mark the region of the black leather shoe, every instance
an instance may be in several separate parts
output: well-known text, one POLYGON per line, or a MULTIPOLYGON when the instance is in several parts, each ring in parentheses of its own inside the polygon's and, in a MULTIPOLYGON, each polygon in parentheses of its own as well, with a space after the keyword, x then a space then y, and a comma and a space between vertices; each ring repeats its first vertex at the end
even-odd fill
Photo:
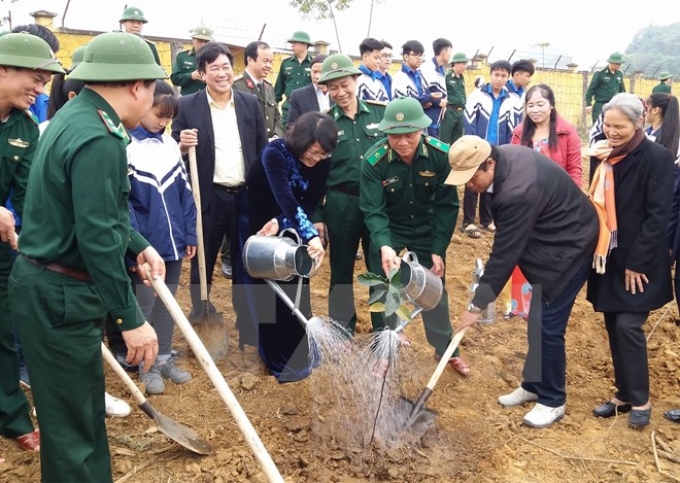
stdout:
POLYGON ((664 417, 669 420, 673 422, 680 423, 680 409, 674 409, 668 411, 664 413, 664 417))
POLYGON ((622 414, 630 412, 633 407, 629 404, 617 405, 610 401, 608 401, 593 409, 593 413, 596 417, 607 418, 614 417, 617 413, 622 414))
POLYGON ((634 428, 641 428, 649 424, 651 417, 652 407, 651 409, 651 405, 648 409, 644 410, 635 409, 631 410, 629 417, 629 425, 634 428))

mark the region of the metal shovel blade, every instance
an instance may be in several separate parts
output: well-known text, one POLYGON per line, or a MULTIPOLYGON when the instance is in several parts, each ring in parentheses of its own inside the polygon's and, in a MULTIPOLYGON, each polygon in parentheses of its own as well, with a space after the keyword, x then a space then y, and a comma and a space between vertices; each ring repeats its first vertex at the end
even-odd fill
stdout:
POLYGON ((168 437, 184 447, 198 454, 205 455, 210 454, 213 450, 212 446, 192 429, 179 423, 157 411, 147 400, 139 406, 145 413, 155 421, 159 430, 168 437))
POLYGON ((101 348, 103 357, 114 372, 123 382, 138 403, 141 410, 156 422, 158 429, 164 434, 184 447, 194 452, 202 455, 206 455, 212 453, 212 448, 209 443, 199 436, 196 432, 164 415, 157 411, 147 399, 128 374, 118 363, 106 346, 101 342, 101 348))
POLYGON ((428 427, 433 423, 437 415, 436 411, 426 408, 425 405, 426 398, 421 397, 415 402, 405 397, 400 398, 401 404, 405 405, 407 410, 410 409, 409 417, 404 427, 404 430, 408 430, 415 426, 417 426, 421 424, 428 427))

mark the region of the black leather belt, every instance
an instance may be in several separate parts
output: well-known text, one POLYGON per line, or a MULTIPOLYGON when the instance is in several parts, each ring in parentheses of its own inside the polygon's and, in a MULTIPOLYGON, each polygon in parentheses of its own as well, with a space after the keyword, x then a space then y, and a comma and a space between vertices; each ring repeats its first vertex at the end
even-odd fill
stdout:
POLYGON ((337 186, 329 187, 329 189, 343 193, 351 196, 358 197, 359 197, 360 194, 359 189, 347 187, 348 186, 339 185, 337 186))
POLYGON ((92 280, 90 276, 86 271, 82 270, 78 270, 55 263, 42 264, 39 262, 23 254, 22 255, 26 260, 39 267, 43 267, 51 271, 79 280, 86 282, 91 282, 92 280))
POLYGON ((218 184, 213 184, 214 188, 232 194, 237 194, 241 191, 242 187, 241 186, 235 187, 226 186, 218 184))

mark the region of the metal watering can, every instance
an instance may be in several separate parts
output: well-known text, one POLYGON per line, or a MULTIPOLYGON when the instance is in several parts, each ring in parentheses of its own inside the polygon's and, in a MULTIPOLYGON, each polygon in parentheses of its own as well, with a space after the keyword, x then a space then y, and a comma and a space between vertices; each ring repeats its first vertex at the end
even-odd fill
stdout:
POLYGON ((315 266, 315 262, 309 255, 307 251, 307 245, 302 245, 300 237, 295 230, 289 228, 284 230, 277 236, 251 235, 244 244, 242 259, 247 273, 253 278, 283 281, 289 281, 296 277, 310 277, 313 273, 315 266), (284 236, 287 233, 293 234, 294 239, 284 236))
POLYGON ((443 287, 442 280, 430 270, 425 268, 418 263, 417 255, 411 251, 407 251, 402 258, 400 280, 404 288, 404 292, 407 297, 407 301, 426 311, 434 309, 439 303, 443 294, 443 287))

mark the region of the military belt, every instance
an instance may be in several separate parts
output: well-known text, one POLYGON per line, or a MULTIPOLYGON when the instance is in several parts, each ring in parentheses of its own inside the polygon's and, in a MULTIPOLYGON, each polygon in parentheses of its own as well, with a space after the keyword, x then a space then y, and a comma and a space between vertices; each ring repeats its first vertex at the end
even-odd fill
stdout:
POLYGON ((347 186, 341 185, 337 185, 339 186, 335 186, 329 187, 329 189, 343 193, 351 196, 358 197, 359 197, 360 194, 359 189, 353 188, 347 186))
POLYGON ((37 266, 81 281, 88 282, 92 282, 92 278, 90 276, 87 272, 83 270, 79 270, 68 267, 55 263, 42 264, 36 260, 33 259, 23 254, 21 255, 28 261, 37 266))
POLYGON ((459 106, 455 106, 447 105, 447 107, 453 110, 458 111, 464 110, 463 109, 463 107, 459 106))

